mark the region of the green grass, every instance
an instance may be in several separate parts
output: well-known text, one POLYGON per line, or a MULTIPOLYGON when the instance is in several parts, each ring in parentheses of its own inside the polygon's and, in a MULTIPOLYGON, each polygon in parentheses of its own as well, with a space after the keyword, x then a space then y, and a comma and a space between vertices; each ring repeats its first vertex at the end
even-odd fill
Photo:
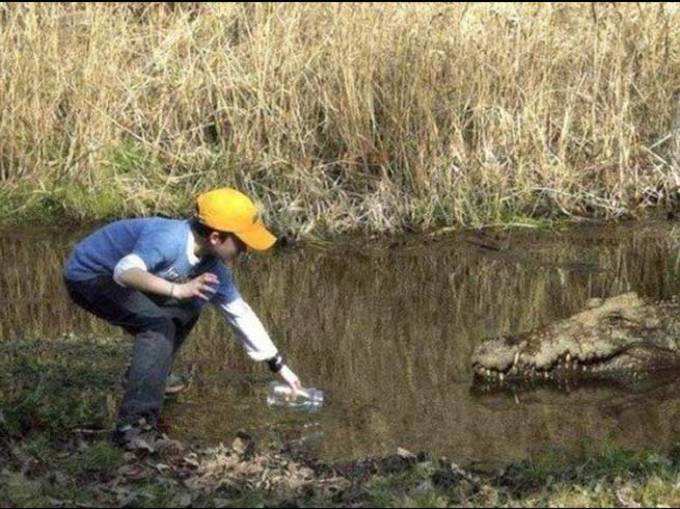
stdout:
POLYGON ((104 475, 109 474, 121 465, 123 461, 123 455, 122 450, 112 445, 108 440, 102 440, 90 444, 87 448, 68 459, 66 471, 74 475, 83 475, 90 476, 99 474, 104 475))
POLYGON ((87 341, 65 338, 48 343, 39 341, 0 343, 0 354, 3 358, 3 368, 0 372, 0 384, 4 389, 0 395, 0 402, 4 417, 3 431, 11 436, 21 436, 25 433, 38 430, 56 436, 78 427, 90 427, 99 428, 111 424, 110 401, 114 389, 117 385, 125 358, 126 348, 122 342, 87 341))

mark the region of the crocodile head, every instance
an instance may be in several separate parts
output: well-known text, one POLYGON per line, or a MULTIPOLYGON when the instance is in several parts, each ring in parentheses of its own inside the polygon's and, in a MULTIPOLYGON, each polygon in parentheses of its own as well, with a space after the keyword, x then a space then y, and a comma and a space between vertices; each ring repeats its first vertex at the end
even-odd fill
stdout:
POLYGON ((476 383, 502 384, 516 382, 599 379, 624 376, 637 377, 656 371, 680 367, 680 305, 673 302, 647 303, 632 292, 604 300, 592 299, 585 310, 571 317, 521 335, 500 337, 483 343, 473 352, 472 363, 476 383))

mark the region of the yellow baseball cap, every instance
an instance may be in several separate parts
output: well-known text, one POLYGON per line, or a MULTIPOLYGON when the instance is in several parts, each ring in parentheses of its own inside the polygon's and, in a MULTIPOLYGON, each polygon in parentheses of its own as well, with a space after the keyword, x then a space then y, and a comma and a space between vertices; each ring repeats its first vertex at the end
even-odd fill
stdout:
POLYGON ((207 226, 219 231, 233 233, 247 245, 256 250, 262 251, 270 248, 276 242, 276 237, 267 230, 260 217, 260 212, 254 203, 244 194, 232 188, 220 188, 201 194, 197 199, 197 211, 200 222, 207 226))

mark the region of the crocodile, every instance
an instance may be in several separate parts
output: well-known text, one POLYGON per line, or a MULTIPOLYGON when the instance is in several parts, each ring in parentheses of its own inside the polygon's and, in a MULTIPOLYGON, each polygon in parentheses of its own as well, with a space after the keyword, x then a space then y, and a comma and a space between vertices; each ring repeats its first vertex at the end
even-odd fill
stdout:
POLYGON ((570 317, 518 335, 507 335, 488 340, 476 348, 471 359, 475 385, 495 385, 550 382, 557 383, 608 380, 625 378, 634 379, 656 373, 680 368, 680 301, 675 297, 671 300, 650 302, 631 292, 605 299, 597 298, 588 301, 586 309, 570 317))

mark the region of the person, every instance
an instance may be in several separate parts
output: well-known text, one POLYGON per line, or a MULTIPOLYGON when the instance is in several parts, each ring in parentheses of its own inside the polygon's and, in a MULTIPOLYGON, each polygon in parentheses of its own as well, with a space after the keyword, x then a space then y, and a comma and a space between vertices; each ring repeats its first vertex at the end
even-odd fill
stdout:
POLYGON ((265 362, 295 391, 303 390, 299 378, 287 365, 260 320, 238 291, 230 267, 247 248, 262 252, 272 247, 277 239, 263 224, 256 206, 245 194, 230 188, 220 188, 201 194, 196 201, 196 214, 191 218, 182 220, 154 217, 118 220, 97 230, 75 246, 63 270, 64 283, 72 301, 89 312, 135 336, 132 359, 126 375, 125 391, 112 437, 116 444, 129 448, 141 437, 156 433, 168 377, 175 357, 207 303, 216 306, 233 329, 237 338, 253 360, 265 362))

